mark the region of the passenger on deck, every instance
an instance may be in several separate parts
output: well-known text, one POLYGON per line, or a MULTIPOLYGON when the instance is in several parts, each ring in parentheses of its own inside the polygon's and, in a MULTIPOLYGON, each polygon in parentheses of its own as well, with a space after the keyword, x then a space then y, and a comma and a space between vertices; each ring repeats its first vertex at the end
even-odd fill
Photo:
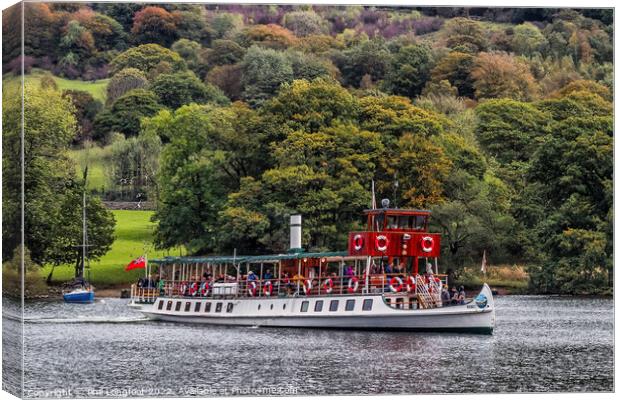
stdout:
POLYGON ((433 272, 433 268, 431 263, 427 263, 426 266, 426 273, 430 275, 433 275, 434 271, 433 272))
POLYGON ((345 271, 345 276, 348 277, 353 277, 355 274, 353 266, 348 266, 346 270, 345 271))
POLYGON ((255 281, 257 280, 257 276, 255 275, 253 271, 249 271, 247 277, 247 281, 255 281))
POLYGON ((393 270, 392 271, 392 267, 388 262, 385 266, 384 270, 385 274, 392 274, 393 270))
POLYGON ((273 279, 273 274, 272 274, 270 269, 267 269, 263 276, 263 280, 269 280, 273 279))
POLYGON ((454 304, 458 304, 458 292, 457 292, 455 287, 452 287, 450 291, 450 296, 451 304, 456 305, 454 304))
POLYGON ((458 300, 458 304, 465 304, 465 302, 466 294, 463 286, 460 286, 457 300, 458 300))
POLYGON ((443 285, 441 294, 442 304, 444 307, 449 305, 450 303, 450 294, 447 285, 443 285))
POLYGON ((380 270, 378 266, 373 262, 371 265, 370 269, 370 273, 373 274, 379 274, 380 272, 380 270))

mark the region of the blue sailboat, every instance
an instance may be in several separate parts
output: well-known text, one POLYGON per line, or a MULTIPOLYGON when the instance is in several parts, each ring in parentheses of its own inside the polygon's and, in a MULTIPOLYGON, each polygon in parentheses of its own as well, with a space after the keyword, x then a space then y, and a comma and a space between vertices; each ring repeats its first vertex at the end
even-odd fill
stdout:
POLYGON ((87 255, 88 242, 86 220, 86 182, 88 167, 86 167, 84 171, 83 207, 83 226, 82 245, 76 247, 81 248, 81 253, 82 257, 81 264, 77 270, 75 280, 68 285, 68 289, 63 292, 63 300, 67 303, 80 303, 82 304, 94 302, 95 295, 93 287, 84 278, 84 273, 86 268, 90 279, 90 268, 87 255))

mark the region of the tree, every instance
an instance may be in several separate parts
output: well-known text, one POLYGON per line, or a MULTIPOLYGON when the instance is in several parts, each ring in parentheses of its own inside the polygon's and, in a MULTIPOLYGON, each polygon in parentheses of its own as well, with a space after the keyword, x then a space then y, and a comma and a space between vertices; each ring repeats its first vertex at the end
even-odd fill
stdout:
POLYGON ((297 43, 297 39, 293 33, 287 29, 275 24, 269 24, 267 25, 254 25, 244 29, 237 39, 244 47, 249 47, 253 45, 259 45, 263 47, 279 50, 282 50, 290 47, 297 43))
POLYGON ((229 65, 217 66, 209 71, 206 77, 206 81, 222 90, 224 93, 230 100, 235 101, 240 100, 242 97, 243 86, 242 85, 242 66, 238 63, 233 65, 229 65))
POLYGON ((161 63, 167 63, 173 71, 186 70, 186 65, 182 58, 176 53, 157 44, 146 44, 131 48, 115 57, 110 63, 110 73, 113 75, 125 68, 136 68, 144 72, 147 77, 150 77, 151 75, 161 63))
POLYGON ((242 15, 223 12, 221 13, 216 13, 212 18, 210 23, 211 27, 214 31, 214 37, 217 39, 227 38, 228 39, 232 38, 237 33, 242 29, 244 24, 242 15))
POLYGON ((176 20, 173 15, 161 7, 148 6, 135 13, 133 25, 131 32, 136 43, 155 43, 167 47, 171 45, 177 38, 177 33, 176 20))
POLYGON ((212 47, 207 56, 207 59, 209 66, 217 66, 231 64, 235 64, 243 59, 245 53, 245 49, 235 42, 231 40, 218 39, 213 42, 212 47))
POLYGON ((528 68, 527 64, 505 53, 481 53, 476 57, 474 67, 471 72, 471 77, 473 78, 475 91, 477 98, 500 98, 504 97, 522 101, 527 101, 531 100, 537 96, 538 89, 535 81, 528 68))
POLYGON ((294 79, 300 79, 313 80, 317 78, 336 78, 338 73, 336 67, 328 60, 316 56, 312 54, 308 54, 296 51, 288 51, 286 54, 290 61, 293 69, 294 79))
POLYGON ((40 276, 40 266, 34 263, 30 256, 30 252, 27 247, 18 246, 15 250, 13 257, 2 264, 2 278, 3 282, 2 289, 2 294, 16 299, 29 298, 40 296, 47 294, 47 288, 44 283, 44 279, 40 276), (22 255, 22 248, 23 250, 23 258, 22 255), (24 291, 22 294, 22 287, 24 291))
POLYGON ((431 72, 431 78, 433 82, 438 82, 446 80, 458 89, 458 95, 464 97, 474 97, 473 81, 470 75, 474 62, 474 57, 470 54, 453 51, 441 59, 440 59, 431 72))
POLYGON ((488 45, 482 25, 476 21, 466 18, 459 18, 461 17, 451 19, 445 23, 444 28, 447 39, 447 46, 455 50, 474 54, 480 51, 484 51, 488 45))
POLYGON ((242 62, 242 71, 243 69, 242 81, 244 89, 243 93, 243 97, 251 106, 257 106, 276 93, 281 84, 293 81, 293 71, 291 63, 283 53, 270 49, 263 49, 253 45, 247 52, 242 62))
POLYGON ((197 103, 203 103, 212 102, 218 104, 227 104, 229 101, 221 91, 212 85, 203 83, 190 71, 185 71, 172 74, 160 74, 153 82, 150 89, 159 97, 160 103, 173 109, 179 108, 180 106, 194 102, 197 103))
POLYGON ((74 142, 79 142, 90 136, 93 126, 93 122, 96 115, 103 107, 100 101, 94 99, 91 94, 85 91, 73 90, 64 90, 62 93, 63 97, 67 97, 70 98, 75 108, 75 113, 78 123, 78 136, 74 137, 74 142))
POLYGON ((107 95, 106 98, 106 104, 109 105, 113 104, 117 99, 133 89, 145 88, 147 86, 148 82, 144 74, 141 70, 134 68, 125 68, 116 73, 110 80, 106 88, 107 95))
POLYGON ((283 18, 283 23, 286 28, 294 32, 297 37, 305 37, 311 35, 316 35, 329 33, 328 24, 322 17, 313 11, 296 11, 285 14, 283 18))
POLYGON ((156 94, 151 91, 143 89, 135 89, 128 92, 116 100, 111 107, 97 114, 94 122, 93 137, 97 140, 104 140, 113 132, 119 132, 129 136, 137 136, 140 130, 140 120, 144 117, 153 115, 159 111, 162 107, 156 94))
POLYGON ((194 11, 182 11, 178 10, 173 12, 172 14, 174 18, 176 27, 176 35, 180 38, 206 44, 211 40, 212 32, 207 25, 199 9, 194 11))
POLYGON ((394 56, 391 63, 389 71, 386 76, 386 80, 385 85, 387 90, 394 94, 413 98, 417 96, 421 93, 424 86, 430 77, 430 72, 433 62, 431 50, 427 45, 408 45, 401 48, 394 56))
POLYGON ((534 105, 507 99, 488 100, 476 107, 476 114, 479 121, 476 131, 477 138, 484 149, 502 163, 507 164, 517 161, 528 161, 539 144, 536 139, 546 134, 546 126, 550 119, 549 115, 537 109, 534 105))
POLYGON ((577 92, 587 92, 596 94, 602 98, 607 101, 612 101, 612 97, 609 88, 598 83, 593 81, 587 80, 577 80, 572 82, 571 82, 556 92, 551 95, 555 97, 561 98, 577 92))
POLYGON ((512 46, 513 50, 518 54, 530 56, 537 52, 541 54, 547 44, 547 41, 541 31, 534 25, 528 22, 526 22, 513 28, 512 46))
POLYGON ((187 39, 183 38, 173 43, 171 49, 178 54, 184 59, 188 66, 188 68, 196 72, 200 66, 201 62, 201 54, 202 46, 197 42, 187 39))
POLYGON ((375 83, 382 79, 388 70, 391 59, 391 54, 382 39, 374 39, 364 41, 347 50, 343 51, 340 57, 337 57, 334 61, 336 65, 341 71, 344 85, 359 87, 361 81, 364 76, 369 75, 375 83))

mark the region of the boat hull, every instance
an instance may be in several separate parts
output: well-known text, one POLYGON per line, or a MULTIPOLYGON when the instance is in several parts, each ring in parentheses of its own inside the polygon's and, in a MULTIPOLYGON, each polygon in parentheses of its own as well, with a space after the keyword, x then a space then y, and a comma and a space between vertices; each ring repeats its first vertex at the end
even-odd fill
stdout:
POLYGON ((482 307, 474 301, 467 304, 427 309, 397 309, 387 305, 382 295, 368 295, 283 298, 210 299, 158 298, 154 304, 142 307, 141 312, 151 319, 172 322, 246 326, 308 328, 374 330, 429 331, 447 331, 492 333, 495 323, 495 311, 491 290, 485 285, 479 296, 483 295, 486 300, 482 307), (341 307, 334 311, 329 311, 329 303, 336 299, 341 307), (363 310, 363 301, 372 299, 373 307, 369 310, 363 310), (356 300, 352 310, 346 310, 343 306, 349 300, 356 300), (323 301, 321 311, 315 311, 316 301, 323 301), (307 302, 306 311, 302 312, 303 302, 307 302), (209 311, 206 311, 206 303, 211 303, 209 311), (220 312, 214 311, 220 302, 220 312), (172 306, 170 310, 166 310, 169 302, 172 306))
POLYGON ((66 303, 76 303, 85 304, 94 302, 94 291, 83 291, 81 292, 72 292, 63 294, 63 298, 66 303))

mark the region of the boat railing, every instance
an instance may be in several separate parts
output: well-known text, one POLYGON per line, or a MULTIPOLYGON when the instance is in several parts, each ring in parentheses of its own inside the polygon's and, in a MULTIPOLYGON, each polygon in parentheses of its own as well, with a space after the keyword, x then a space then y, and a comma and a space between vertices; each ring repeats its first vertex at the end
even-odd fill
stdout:
POLYGON ((158 296, 177 297, 215 298, 228 297, 288 297, 307 296, 348 295, 368 293, 395 296, 410 296, 435 306, 441 306, 441 294, 442 286, 447 284, 447 275, 432 275, 428 274, 415 276, 402 273, 385 274, 353 275, 313 277, 307 278, 299 276, 288 278, 245 279, 238 281, 231 279, 225 279, 212 282, 203 281, 160 281, 156 287, 139 287, 135 284, 131 286, 131 297, 135 302, 146 303, 153 303, 158 296))

